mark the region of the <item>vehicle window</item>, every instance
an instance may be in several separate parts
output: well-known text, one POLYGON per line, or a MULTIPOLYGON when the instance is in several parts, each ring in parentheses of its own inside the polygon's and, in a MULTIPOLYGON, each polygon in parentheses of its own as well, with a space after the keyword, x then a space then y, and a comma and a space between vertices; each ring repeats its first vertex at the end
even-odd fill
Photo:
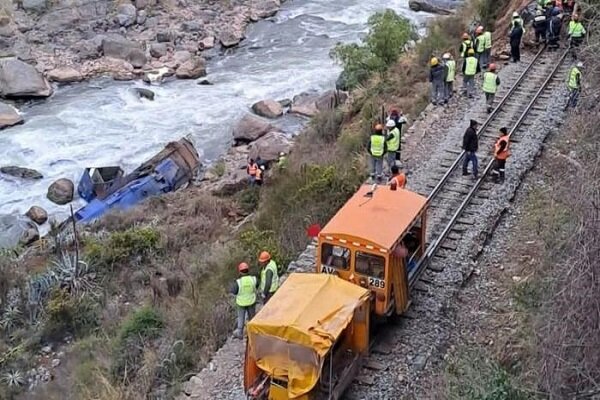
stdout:
POLYGON ((356 252, 355 261, 355 266, 356 272, 372 277, 380 279, 385 279, 385 258, 381 256, 373 254, 361 252, 356 252))
POLYGON ((323 243, 321 249, 321 263, 323 266, 332 267, 338 269, 348 270, 350 265, 350 249, 346 248, 342 246, 335 245, 328 243, 323 243))

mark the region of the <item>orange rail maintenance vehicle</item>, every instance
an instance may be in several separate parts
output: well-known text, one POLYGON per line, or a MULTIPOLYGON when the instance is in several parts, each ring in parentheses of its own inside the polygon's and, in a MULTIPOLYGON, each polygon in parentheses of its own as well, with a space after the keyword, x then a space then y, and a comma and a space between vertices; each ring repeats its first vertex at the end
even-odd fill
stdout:
POLYGON ((405 312, 410 303, 408 275, 423 255, 425 244, 427 199, 419 194, 403 189, 394 190, 389 186, 363 185, 334 216, 319 234, 317 255, 316 272, 334 274, 344 279, 371 290, 372 296, 371 304, 377 316, 388 316, 405 312))

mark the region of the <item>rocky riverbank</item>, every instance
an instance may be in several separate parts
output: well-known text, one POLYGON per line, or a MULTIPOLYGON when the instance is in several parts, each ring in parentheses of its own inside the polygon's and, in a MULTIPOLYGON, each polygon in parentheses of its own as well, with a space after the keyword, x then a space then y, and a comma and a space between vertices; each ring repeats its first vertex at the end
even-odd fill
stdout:
POLYGON ((118 3, 105 0, 60 0, 51 2, 46 0, 22 0, 12 3, 8 0, 0 9, 0 58, 13 57, 32 65, 49 80, 59 82, 73 82, 107 73, 118 79, 125 80, 142 77, 146 71, 165 67, 177 74, 179 78, 194 78, 206 74, 203 68, 193 67, 203 63, 203 58, 211 56, 209 50, 215 47, 229 48, 236 45, 244 38, 246 26, 251 22, 274 15, 281 5, 281 0, 240 0, 228 2, 205 0, 191 2, 186 0, 128 0, 118 3))

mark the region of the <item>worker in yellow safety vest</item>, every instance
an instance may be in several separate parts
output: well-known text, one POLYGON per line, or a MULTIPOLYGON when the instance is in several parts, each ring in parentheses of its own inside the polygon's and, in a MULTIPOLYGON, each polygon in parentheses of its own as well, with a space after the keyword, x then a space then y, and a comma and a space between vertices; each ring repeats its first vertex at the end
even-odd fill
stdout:
POLYGON ((567 85, 569 92, 569 98, 566 105, 565 110, 569 107, 575 108, 577 106, 578 100, 581 90, 581 78, 582 74, 581 69, 583 69, 583 63, 579 62, 574 66, 572 67, 570 71, 568 76, 567 85))
POLYGON ((279 277, 277 265, 274 260, 272 260, 270 253, 266 251, 262 251, 259 256, 258 260, 261 268, 260 279, 260 292, 265 304, 277 290, 279 286, 279 277))
POLYGON ((386 144, 385 137, 383 133, 383 125, 377 123, 374 128, 374 132, 371 134, 367 149, 368 149, 371 159, 371 170, 370 177, 377 180, 377 182, 381 182, 383 171, 383 161, 386 150, 386 144))
POLYGON ((476 33, 475 44, 475 56, 478 60, 481 68, 484 69, 487 67, 487 62, 485 59, 485 48, 486 40, 484 32, 484 27, 480 25, 476 28, 475 35, 476 33))
POLYGON ((239 277, 232 286, 230 291, 235 297, 237 312, 237 322, 236 329, 234 332, 234 336, 242 339, 245 323, 254 317, 257 298, 256 293, 258 286, 258 280, 256 277, 249 274, 249 267, 247 263, 243 262, 238 265, 239 277))
POLYGON ((491 61, 492 38, 492 36, 491 31, 485 30, 484 29, 485 48, 484 52, 485 62, 485 66, 487 67, 491 61))
POLYGON ((393 167, 400 158, 400 154, 399 154, 401 135, 400 130, 396 126, 396 122, 392 119, 388 119, 386 126, 388 130, 387 137, 386 135, 387 157, 388 167, 391 171, 393 167))
POLYGON ((500 128, 500 136, 497 140, 494 146, 494 167, 492 171, 494 178, 495 183, 500 183, 504 182, 505 176, 505 167, 506 161, 510 154, 509 148, 510 144, 508 130, 506 127, 500 128))
POLYGON ((475 75, 480 72, 480 67, 477 58, 475 57, 475 53, 474 49, 468 49, 468 56, 465 60, 462 71, 463 73, 463 92, 471 98, 474 97, 475 89, 475 75))
POLYGON ((573 15, 573 19, 569 22, 568 36, 570 39, 572 47, 578 47, 583 41, 586 34, 586 31, 582 23, 581 23, 579 15, 573 15))
POLYGON ((498 87, 500 84, 500 80, 496 72, 496 66, 493 62, 489 67, 489 71, 485 72, 483 75, 483 79, 482 88, 485 94, 487 107, 487 112, 491 113, 493 109, 493 104, 495 96, 497 92, 498 87))
POLYGON ((446 67, 447 71, 445 83, 445 89, 444 104, 447 104, 451 97, 452 99, 454 89, 453 86, 455 80, 456 72, 456 63, 451 54, 452 53, 445 53, 442 57, 446 67))

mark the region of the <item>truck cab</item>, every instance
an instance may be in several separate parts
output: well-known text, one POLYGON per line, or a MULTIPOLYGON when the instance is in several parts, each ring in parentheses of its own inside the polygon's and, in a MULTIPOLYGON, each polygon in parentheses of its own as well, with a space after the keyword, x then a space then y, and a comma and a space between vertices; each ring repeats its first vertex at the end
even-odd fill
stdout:
POLYGON ((334 274, 345 280, 352 282, 371 291, 371 305, 376 315, 387 316, 404 313, 409 305, 409 297, 408 274, 424 253, 426 225, 426 198, 409 190, 399 189, 394 190, 389 186, 363 185, 318 234, 316 273, 334 274))

